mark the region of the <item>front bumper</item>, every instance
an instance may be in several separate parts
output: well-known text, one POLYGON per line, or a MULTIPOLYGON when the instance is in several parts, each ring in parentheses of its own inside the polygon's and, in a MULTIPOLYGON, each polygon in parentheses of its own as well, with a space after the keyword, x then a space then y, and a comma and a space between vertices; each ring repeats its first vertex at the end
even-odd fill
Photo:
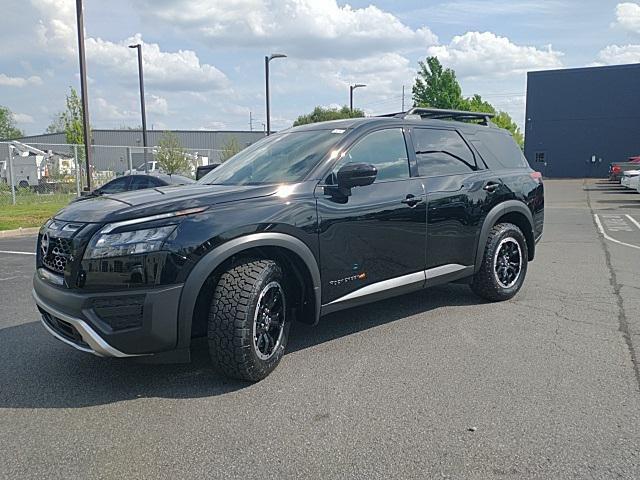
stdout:
POLYGON ((33 296, 41 314, 44 327, 55 337, 78 350, 105 357, 140 357, 176 349, 178 325, 178 305, 183 285, 177 285, 147 289, 135 289, 105 293, 101 292, 79 292, 53 285, 36 273, 33 283, 33 296), (123 318, 130 320, 130 305, 123 306, 123 300, 135 298, 138 315, 134 322, 122 323, 123 318), (111 310, 105 310, 105 305, 114 305, 111 310), (122 317, 117 314, 124 311, 122 317))

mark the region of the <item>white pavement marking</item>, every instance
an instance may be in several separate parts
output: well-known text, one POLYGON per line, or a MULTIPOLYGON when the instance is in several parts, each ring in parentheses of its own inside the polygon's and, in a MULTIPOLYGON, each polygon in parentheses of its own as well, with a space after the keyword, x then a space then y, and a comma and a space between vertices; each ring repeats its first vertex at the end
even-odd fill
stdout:
POLYGON ((594 214, 595 220, 597 225, 600 232, 604 237, 606 239, 615 243, 626 246, 632 248, 640 250, 640 246, 630 244, 623 242, 620 241, 614 238, 609 236, 605 231, 600 220, 600 219, 597 214, 594 214))
POLYGON ((602 214, 601 216, 605 226, 608 231, 613 232, 621 231, 630 232, 634 231, 633 229, 620 214, 602 214))
POLYGON ((627 214, 626 216, 639 230, 640 228, 640 222, 639 222, 634 218, 630 215, 627 214))
POLYGON ((7 254, 26 255, 36 255, 35 252, 31 252, 13 251, 8 251, 0 250, 0 254, 7 254))

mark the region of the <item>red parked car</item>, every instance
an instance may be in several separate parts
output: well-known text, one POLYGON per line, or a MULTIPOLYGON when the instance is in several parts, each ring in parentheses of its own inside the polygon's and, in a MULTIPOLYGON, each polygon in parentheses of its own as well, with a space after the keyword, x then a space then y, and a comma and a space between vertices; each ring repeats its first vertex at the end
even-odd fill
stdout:
POLYGON ((632 169, 638 169, 638 165, 640 165, 640 156, 630 157, 626 162, 619 162, 610 164, 609 173, 609 181, 620 181, 622 177, 624 171, 632 169))

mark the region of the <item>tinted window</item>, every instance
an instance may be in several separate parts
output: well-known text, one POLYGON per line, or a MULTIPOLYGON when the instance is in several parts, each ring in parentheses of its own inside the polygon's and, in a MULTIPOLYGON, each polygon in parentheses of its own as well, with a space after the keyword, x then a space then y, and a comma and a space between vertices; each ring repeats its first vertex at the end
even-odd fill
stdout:
POLYGON ((409 178, 409 169, 408 158, 404 136, 402 129, 388 129, 371 133, 365 137, 349 150, 340 166, 350 163, 364 163, 373 165, 379 170, 375 182, 403 179, 409 178))
POLYGON ((340 129, 332 130, 290 131, 271 135, 246 148, 200 179, 198 183, 230 185, 252 185, 278 183, 288 183, 302 181, 319 161, 327 155, 341 138, 345 131, 340 129))
POLYGON ((489 167, 493 169, 506 168, 522 168, 528 165, 526 160, 521 150, 513 139, 511 135, 499 130, 491 132, 477 132, 472 143, 489 167))
POLYGON ((449 175, 467 173, 476 170, 476 164, 472 152, 457 132, 448 130, 441 130, 416 128, 413 132, 414 143, 418 163, 419 175, 424 176, 449 175))
POLYGON ((133 176, 130 188, 132 190, 144 189, 156 186, 158 186, 158 182, 154 179, 150 177, 140 176, 133 176))
POLYGON ((100 189, 101 192, 108 194, 122 192, 126 190, 130 179, 128 176, 124 176, 111 181, 106 184, 102 187, 100 189))

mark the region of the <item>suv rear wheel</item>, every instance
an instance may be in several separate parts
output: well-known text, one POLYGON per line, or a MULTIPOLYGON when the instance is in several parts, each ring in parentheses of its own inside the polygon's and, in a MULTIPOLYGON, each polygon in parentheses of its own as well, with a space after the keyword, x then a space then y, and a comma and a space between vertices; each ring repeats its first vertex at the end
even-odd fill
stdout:
POLYGON ((528 262, 528 254, 526 241, 522 232, 516 225, 509 223, 501 223, 493 227, 488 237, 480 270, 474 275, 471 287, 474 292, 481 297, 490 301, 503 301, 512 298, 520 289, 525 279, 528 262))
POLYGON ((215 290, 210 309, 208 324, 208 338, 210 355, 215 367, 227 376, 250 381, 258 381, 266 377, 276 368, 285 351, 290 324, 287 314, 286 290, 284 284, 282 270, 278 264, 271 260, 247 260, 234 266, 222 274, 215 290))

